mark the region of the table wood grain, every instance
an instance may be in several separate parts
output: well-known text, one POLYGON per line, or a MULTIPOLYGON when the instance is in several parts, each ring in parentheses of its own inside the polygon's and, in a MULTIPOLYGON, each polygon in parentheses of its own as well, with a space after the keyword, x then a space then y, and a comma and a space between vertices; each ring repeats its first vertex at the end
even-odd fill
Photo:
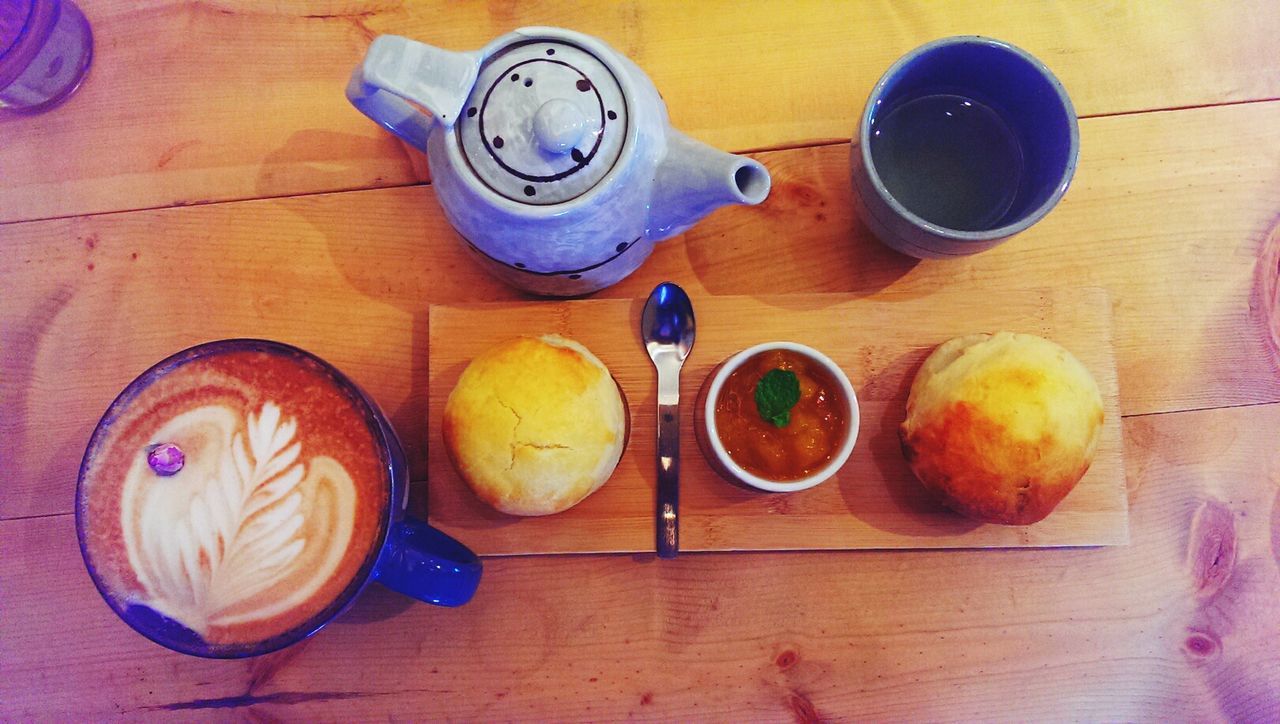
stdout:
POLYGON ((1172 11, 1162 2, 937 2, 790 0, 786 2, 605 2, 554 0, 512 3, 369 0, 95 0, 82 3, 98 40, 90 80, 65 106, 35 119, 0 120, 0 221, 6 221, 414 183, 427 178, 426 163, 342 99, 346 79, 374 35, 386 33, 410 36, 451 50, 472 50, 523 24, 562 25, 598 36, 640 64, 664 93, 674 124, 696 138, 736 152, 848 140, 870 88, 894 59, 928 40, 954 34, 984 34, 1015 43, 1044 60, 1062 79, 1079 113, 1088 116, 1280 98, 1280 74, 1274 72, 1275 37, 1280 37, 1280 15, 1273 0, 1187 0, 1172 11))
MULTIPOLYGON (((429 185, 20 223, 0 226, 0 276, 6 280, 0 314, 0 405, 19 414, 0 416, 0 459, 6 460, 12 480, 0 490, 0 517, 69 512, 78 455, 49 455, 47 450, 82 450, 99 414, 135 375, 179 348, 218 337, 264 336, 299 345, 337 364, 370 392, 405 434, 415 479, 426 473, 427 309, 431 303, 486 302, 524 298, 482 272, 444 219, 429 185)), ((643 298, 657 281, 673 278, 697 294, 831 292, 927 295, 940 288, 975 293, 1074 284, 1107 288, 1112 300, 1123 415, 1280 401, 1275 338, 1268 325, 1280 315, 1263 300, 1263 282, 1275 276, 1276 263, 1263 264, 1268 230, 1280 222, 1280 101, 1084 120, 1081 168, 1071 189, 1054 213, 1010 243, 967 259, 916 262, 880 246, 853 214, 846 144, 756 154, 774 176, 774 191, 761 207, 723 209, 672 243, 662 244, 637 274, 596 295, 603 298, 643 298)))
POLYGON ((862 720, 1275 720, 1277 713, 1280 596, 1280 504, 1275 430, 1280 429, 1280 403, 1127 418, 1125 434, 1133 534, 1130 547, 1051 551, 992 551, 699 554, 668 562, 646 555, 489 558, 478 597, 460 610, 416 605, 375 586, 346 616, 301 646, 246 662, 208 661, 179 656, 147 642, 109 612, 83 569, 69 515, 0 521, 0 572, 5 614, 0 617, 0 701, 8 715, 56 718, 227 717, 298 720, 435 719, 862 720))
POLYGON ((1274 1, 933 3, 929 2, 646 3, 233 0, 84 0, 97 40, 95 65, 81 92, 47 115, 0 119, 0 719, 83 720, 146 718, 584 720, 1104 719, 1277 721, 1280 715, 1280 103, 1275 54, 1280 8, 1274 1), (640 300, 656 282, 673 278, 698 296, 836 292, 874 299, 1100 286, 1111 300, 1130 519, 1130 545, 1075 550, 835 552, 698 554, 668 562, 646 555, 490 557, 477 599, 459 610, 416 605, 374 586, 347 614, 301 646, 246 662, 206 661, 172 654, 135 634, 103 604, 82 566, 71 513, 77 462, 97 418, 117 391, 152 362, 199 340, 253 334, 300 345, 334 362, 372 392, 408 441, 414 476, 425 477, 430 304, 527 301, 475 267, 437 207, 424 161, 349 107, 340 90, 373 35, 399 33, 455 49, 474 48, 512 27, 561 24, 600 36, 647 69, 668 102, 674 123, 699 139, 756 157, 772 171, 775 189, 763 206, 722 210, 659 249, 637 273, 596 297, 640 300), (848 175, 849 135, 868 88, 893 59, 922 42, 960 32, 1012 40, 1043 59, 1063 80, 1082 116, 1079 172, 1063 203, 1034 228, 994 250, 968 259, 914 262, 879 245, 852 212, 848 175))

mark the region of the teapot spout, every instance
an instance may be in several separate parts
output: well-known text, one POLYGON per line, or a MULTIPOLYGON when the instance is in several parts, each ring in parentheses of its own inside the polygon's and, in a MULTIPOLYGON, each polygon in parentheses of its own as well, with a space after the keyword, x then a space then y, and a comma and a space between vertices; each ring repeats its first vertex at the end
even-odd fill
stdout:
POLYGON ((667 152, 656 173, 648 230, 649 238, 658 241, 680 234, 716 208, 730 204, 757 205, 767 198, 771 185, 771 177, 763 165, 752 159, 723 152, 693 139, 671 127, 667 133, 667 152))

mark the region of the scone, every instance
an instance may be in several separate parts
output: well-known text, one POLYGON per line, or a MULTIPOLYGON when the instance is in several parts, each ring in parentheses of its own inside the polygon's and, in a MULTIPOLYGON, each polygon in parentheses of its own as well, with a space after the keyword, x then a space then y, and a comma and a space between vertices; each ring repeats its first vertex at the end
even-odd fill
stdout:
POLYGON ((1031 524, 1045 518, 1077 484, 1093 460, 1104 416, 1099 386, 1085 367, 1069 352, 1055 343, 1033 335, 1004 332, 957 337, 941 345, 928 357, 912 383, 900 436, 903 452, 917 478, 955 511, 985 522, 1015 525, 1031 524))
POLYGON ((601 487, 611 475, 622 454, 626 432, 626 411, 618 388, 607 367, 581 344, 555 335, 536 338, 520 337, 505 341, 477 356, 465 369, 446 402, 442 424, 446 450, 457 471, 481 500, 507 514, 530 516, 553 514, 570 508, 601 487))

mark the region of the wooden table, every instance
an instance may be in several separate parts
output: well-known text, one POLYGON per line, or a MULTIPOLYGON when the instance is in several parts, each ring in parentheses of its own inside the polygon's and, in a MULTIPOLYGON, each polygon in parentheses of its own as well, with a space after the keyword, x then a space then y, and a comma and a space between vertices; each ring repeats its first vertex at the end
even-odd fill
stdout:
POLYGON ((89 81, 66 105, 46 115, 0 120, 0 653, 0 717, 9 718, 191 717, 549 719, 1280 719, 1280 310, 1277 300, 1280 206, 1280 6, 1273 1, 944 3, 922 2, 597 3, 82 0, 98 41, 89 81), (838 291, 869 295, 1080 285, 1107 287, 1113 302, 1133 543, 1102 549, 689 555, 670 563, 649 555, 491 558, 476 600, 458 611, 414 604, 374 586, 350 613, 304 644, 253 661, 206 661, 173 654, 132 633, 100 600, 81 564, 71 514, 77 463, 94 422, 116 392, 149 363, 199 340, 249 334, 299 344, 334 362, 371 391, 410 441, 415 473, 426 470, 427 308, 433 302, 519 299, 468 259, 435 202, 424 161, 348 106, 341 90, 372 36, 392 32, 463 50, 524 24, 565 25, 599 36, 638 62, 664 93, 674 124, 699 139, 758 158, 773 173, 773 194, 761 207, 725 209, 659 249, 634 276, 596 296, 637 298, 668 277, 703 295, 838 291), (882 248, 852 213, 847 165, 851 128, 872 83, 894 58, 931 38, 967 32, 1002 37, 1041 57, 1062 79, 1081 113, 1081 163, 1070 193, 1047 219, 1009 244, 969 259, 917 262, 882 248))

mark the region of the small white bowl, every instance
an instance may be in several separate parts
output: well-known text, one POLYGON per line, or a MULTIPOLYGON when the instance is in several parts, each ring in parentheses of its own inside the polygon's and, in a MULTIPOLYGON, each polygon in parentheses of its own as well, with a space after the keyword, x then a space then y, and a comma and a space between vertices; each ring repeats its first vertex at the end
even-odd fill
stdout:
POLYGON ((811 488, 831 478, 847 461, 855 445, 860 425, 859 407, 855 391, 844 371, 824 354, 803 344, 783 341, 763 343, 748 348, 731 356, 715 370, 704 388, 704 399, 700 400, 704 451, 712 460, 713 467, 746 485, 769 492, 792 492, 811 488), (746 361, 755 355, 772 350, 786 350, 798 353, 819 364, 839 385, 847 403, 845 436, 829 463, 811 475, 791 481, 773 481, 747 471, 731 458, 720 439, 715 420, 716 402, 727 378, 746 361))

